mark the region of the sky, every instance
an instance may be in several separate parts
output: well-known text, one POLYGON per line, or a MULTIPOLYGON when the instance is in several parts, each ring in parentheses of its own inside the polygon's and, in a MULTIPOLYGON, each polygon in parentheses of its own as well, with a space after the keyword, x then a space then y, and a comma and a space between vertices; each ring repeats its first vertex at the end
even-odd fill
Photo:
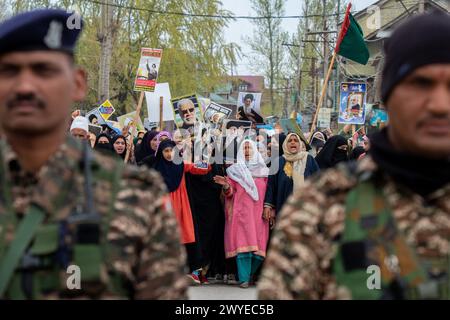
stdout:
MULTIPOLYGON (((240 45, 244 55, 250 54, 251 50, 242 39, 246 36, 252 36, 253 32, 253 25, 254 21, 250 20, 243 20, 239 19, 229 23, 224 35, 227 42, 234 42, 240 45)), ((255 12, 251 9, 251 0, 221 0, 223 4, 223 8, 232 12, 236 16, 255 16, 255 12)), ((302 0, 285 0, 285 15, 289 16, 302 14, 301 10, 302 0)), ((245 58, 241 58, 237 67, 237 73, 241 75, 252 75, 256 74, 250 69, 249 61, 245 58)), ((282 28, 287 32, 294 33, 297 27, 298 19, 284 19, 282 23, 282 28)), ((353 8, 358 11, 366 8, 378 0, 352 0, 353 8)))

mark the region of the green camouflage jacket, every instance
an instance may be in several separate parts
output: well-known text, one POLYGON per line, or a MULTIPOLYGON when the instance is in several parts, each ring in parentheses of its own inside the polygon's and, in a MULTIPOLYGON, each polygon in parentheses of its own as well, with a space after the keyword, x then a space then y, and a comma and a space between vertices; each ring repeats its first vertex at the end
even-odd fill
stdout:
MULTIPOLYGON (((339 240, 344 232, 344 227, 347 220, 345 204, 349 193, 354 188, 361 177, 373 184, 376 178, 385 196, 385 202, 389 205, 398 230, 408 247, 413 249, 420 259, 433 258, 443 259, 448 267, 450 227, 450 183, 430 195, 426 199, 396 184, 378 168, 370 156, 366 156, 351 171, 348 166, 343 166, 323 172, 307 181, 304 187, 294 192, 283 209, 278 219, 268 252, 258 287, 260 299, 351 299, 352 295, 348 287, 338 284, 333 269, 339 246, 339 240)), ((438 270, 427 270, 438 275, 443 272, 447 274, 448 270, 438 270)), ((405 271, 410 266, 400 265, 405 271)))
MULTIPOLYGON (((44 271, 38 270, 33 275, 40 275, 40 284, 45 290, 30 295, 36 289, 31 287, 29 294, 23 296, 15 294, 14 298, 56 299, 61 298, 93 298, 97 299, 120 298, 145 299, 186 299, 187 285, 184 273, 185 253, 180 241, 176 217, 165 204, 164 199, 166 192, 163 181, 156 172, 132 166, 124 166, 122 161, 94 152, 92 165, 93 181, 94 207, 106 222, 106 226, 102 226, 107 244, 106 257, 101 263, 101 281, 107 285, 100 290, 88 287, 73 291, 64 287, 69 275, 64 268, 57 271, 61 280, 56 284, 49 285, 44 271), (116 186, 113 176, 118 174, 116 186), (117 290, 111 290, 113 281, 117 290)), ((0 143, 0 238, 4 237, 7 246, 14 237, 15 231, 13 226, 7 223, 7 212, 4 188, 10 189, 12 207, 19 220, 31 203, 38 204, 46 213, 44 224, 51 223, 62 226, 72 212, 84 203, 84 175, 80 167, 82 156, 82 145, 69 136, 66 141, 39 172, 35 176, 22 170, 15 154, 4 140, 0 143)), ((61 247, 70 248, 73 237, 66 235, 61 238, 62 227, 59 229, 60 243, 53 253, 41 249, 44 260, 56 265, 55 255, 62 256, 61 247)), ((16 273, 15 280, 23 288, 25 279, 16 273)))

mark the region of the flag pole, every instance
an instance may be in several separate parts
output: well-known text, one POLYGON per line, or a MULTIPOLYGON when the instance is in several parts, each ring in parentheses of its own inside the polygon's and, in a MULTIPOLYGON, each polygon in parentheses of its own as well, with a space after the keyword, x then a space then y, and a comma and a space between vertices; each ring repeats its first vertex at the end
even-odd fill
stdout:
POLYGON ((309 142, 310 144, 312 140, 313 132, 316 127, 316 123, 319 112, 323 104, 323 103, 326 93, 328 87, 328 83, 336 57, 336 53, 334 50, 332 58, 326 77, 324 80, 324 82, 321 94, 315 114, 313 120, 310 132, 309 142))
POLYGON ((325 77, 320 98, 317 107, 313 120, 311 127, 310 134, 308 139, 310 144, 313 136, 313 132, 316 128, 316 124, 318 115, 321 107, 325 98, 328 86, 328 83, 331 73, 336 57, 337 53, 339 50, 340 44, 344 35, 346 31, 345 28, 345 24, 349 16, 352 5, 350 1, 347 7, 345 18, 338 36, 338 38, 332 57, 328 70, 326 77, 325 77))
POLYGON ((159 108, 160 112, 159 117, 159 128, 161 132, 163 129, 163 98, 161 95, 160 99, 159 108))
POLYGON ((129 138, 128 142, 129 148, 127 148, 126 154, 124 162, 127 163, 129 159, 131 147, 133 143, 133 138, 136 133, 137 122, 139 118, 140 114, 140 111, 143 103, 144 95, 144 91, 141 91, 137 107, 136 112, 133 123, 132 124, 132 132, 129 138))

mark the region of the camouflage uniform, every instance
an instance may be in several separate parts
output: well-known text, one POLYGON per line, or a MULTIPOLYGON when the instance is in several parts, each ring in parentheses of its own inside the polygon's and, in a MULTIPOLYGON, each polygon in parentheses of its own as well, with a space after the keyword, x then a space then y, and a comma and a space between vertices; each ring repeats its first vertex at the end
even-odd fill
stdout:
MULTIPOLYGON (((326 171, 306 182, 304 188, 294 192, 282 211, 276 226, 258 287, 260 299, 342 299, 361 298, 353 296, 349 287, 338 282, 336 263, 341 241, 347 229, 354 227, 351 221, 362 214, 356 210, 349 210, 347 204, 349 194, 361 180, 376 186, 384 195, 375 201, 374 208, 385 202, 391 209, 393 223, 406 244, 422 262, 428 259, 437 259, 444 263, 439 266, 435 265, 427 269, 427 275, 447 276, 449 268, 450 204, 450 183, 434 192, 425 199, 398 185, 382 172, 371 158, 368 156, 353 166, 346 165, 326 171)), ((385 268, 377 255, 374 260, 381 268, 382 278, 386 279, 392 276, 391 270, 385 268)), ((403 257, 399 254, 401 271, 411 269, 409 265, 401 262, 403 257)), ((446 294, 448 298, 448 276, 446 294)), ((366 205, 360 201, 360 206, 366 205)))
MULTIPOLYGON (((186 299, 187 284, 184 273, 185 254, 180 244, 177 222, 173 213, 165 208, 164 199, 164 183, 157 173, 132 166, 124 166, 123 161, 94 152, 92 164, 94 202, 95 210, 101 215, 104 240, 101 247, 106 254, 104 259, 100 261, 101 281, 81 282, 81 290, 68 290, 66 284, 67 273, 65 268, 73 262, 69 253, 75 238, 68 231, 73 227, 67 222, 68 217, 85 202, 84 176, 79 164, 83 155, 81 143, 69 137, 66 141, 36 175, 30 174, 21 169, 17 157, 6 142, 2 141, 0 147, 0 238, 5 236, 6 245, 12 242, 15 232, 13 225, 7 223, 7 203, 5 189, 9 189, 12 207, 17 217, 23 216, 30 204, 35 204, 43 208, 46 214, 43 226, 52 223, 59 226, 59 244, 53 247, 48 245, 38 250, 34 257, 47 262, 47 268, 36 268, 15 273, 5 297, 14 299, 31 298, 36 299, 83 298, 186 299), (24 274, 31 271, 33 279, 28 292, 19 289, 27 286, 24 274), (35 288, 38 279, 40 289, 35 288), (64 267, 55 268, 59 263, 64 267), (118 174, 116 181, 112 178, 118 174)), ((31 245, 31 250, 40 241, 36 238, 31 245)), ((89 273, 81 267, 81 278, 89 273)), ((0 245, 0 258, 4 251, 0 245)))

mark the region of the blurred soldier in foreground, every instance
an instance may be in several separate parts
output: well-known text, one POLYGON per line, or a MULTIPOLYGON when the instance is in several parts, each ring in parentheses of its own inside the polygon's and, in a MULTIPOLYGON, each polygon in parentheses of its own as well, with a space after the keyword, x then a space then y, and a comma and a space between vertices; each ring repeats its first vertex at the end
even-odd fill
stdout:
POLYGON ((307 182, 304 188, 296 191, 282 211, 275 231, 259 285, 259 298, 264 299, 450 299, 449 285, 450 185, 450 16, 443 13, 433 13, 415 17, 398 28, 386 44, 386 59, 383 73, 382 94, 390 119, 388 127, 372 137, 370 152, 362 161, 349 166, 343 166, 323 172, 307 182))
POLYGON ((163 197, 166 192, 161 177, 152 171, 124 166, 122 161, 92 152, 85 141, 76 140, 68 134, 71 104, 84 100, 87 88, 86 74, 74 65, 73 50, 81 29, 71 29, 67 27, 70 14, 60 10, 37 10, 16 16, 0 25, 0 122, 4 136, 0 146, 0 299, 111 298, 152 299, 177 299, 186 297, 186 282, 183 270, 185 255, 180 244, 175 216, 164 208, 163 197))

